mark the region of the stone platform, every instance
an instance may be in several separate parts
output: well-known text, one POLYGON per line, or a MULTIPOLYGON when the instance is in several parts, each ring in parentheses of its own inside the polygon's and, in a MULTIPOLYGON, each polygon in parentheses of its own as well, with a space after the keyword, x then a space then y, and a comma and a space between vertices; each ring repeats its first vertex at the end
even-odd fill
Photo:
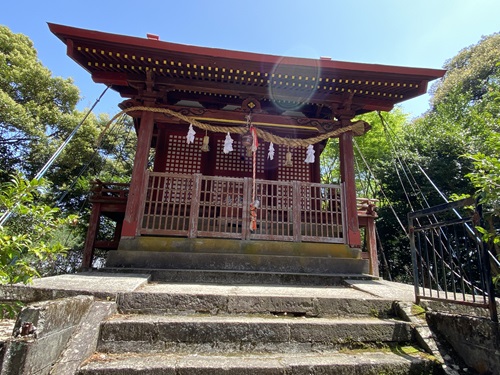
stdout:
MULTIPOLYGON (((364 275, 355 276, 346 274, 331 275, 321 275, 332 283, 328 286, 318 282, 322 276, 314 275, 315 284, 309 286, 305 285, 307 279, 297 285, 295 278, 296 274, 280 274, 291 283, 287 285, 282 281, 279 285, 259 284, 259 280, 269 280, 271 275, 264 273, 249 273, 243 272, 236 275, 229 273, 235 282, 234 285, 224 272, 217 275, 225 280, 224 284, 216 283, 216 279, 212 278, 206 283, 206 276, 201 277, 202 273, 183 270, 173 270, 174 274, 180 282, 157 283, 149 287, 158 292, 189 293, 194 291, 198 293, 243 294, 255 294, 289 296, 307 296, 337 298, 375 299, 379 298, 407 302, 414 302, 414 290, 412 285, 392 282, 364 275), (237 276, 243 277, 247 285, 242 284, 237 280, 237 276), (196 282, 189 282, 190 277, 196 282)), ((145 273, 119 272, 105 272, 93 271, 35 279, 31 285, 25 285, 17 284, 0 288, 0 299, 6 300, 37 301, 77 295, 92 295, 98 298, 116 299, 117 294, 139 291, 151 282, 163 281, 169 275, 164 270, 160 272, 155 270, 140 270, 145 273)))

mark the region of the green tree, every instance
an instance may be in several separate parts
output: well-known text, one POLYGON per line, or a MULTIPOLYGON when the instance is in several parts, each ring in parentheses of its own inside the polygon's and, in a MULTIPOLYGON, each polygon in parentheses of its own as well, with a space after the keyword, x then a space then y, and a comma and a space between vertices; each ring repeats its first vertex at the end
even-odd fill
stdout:
MULTIPOLYGON (((404 225, 406 214, 410 210, 398 174, 403 175, 403 182, 413 198, 418 198, 408 185, 401 170, 401 164, 405 164, 414 156, 407 147, 401 147, 401 141, 405 127, 409 124, 408 117, 399 107, 388 113, 384 112, 380 113, 372 112, 358 117, 371 125, 371 130, 364 135, 355 138, 355 160, 357 192, 359 196, 378 199, 378 215, 377 226, 387 260, 388 268, 382 263, 381 271, 387 277, 391 275, 404 277, 410 275, 411 263, 408 241, 400 222, 404 225)), ((322 176, 324 182, 335 183, 339 182, 339 157, 338 140, 332 139, 328 143, 321 157, 322 176)))
POLYGON ((499 231, 498 217, 500 213, 499 163, 500 145, 500 32, 484 37, 476 44, 463 49, 453 58, 446 62, 445 66, 448 70, 443 81, 434 86, 433 109, 428 118, 431 124, 437 117, 443 123, 449 124, 449 128, 453 128, 454 144, 461 153, 460 157, 456 158, 456 163, 464 166, 463 170, 456 171, 457 178, 469 182, 468 177, 474 186, 467 192, 473 194, 475 188, 485 208, 485 213, 489 223, 487 230, 487 236, 494 241, 499 231))
MULTIPOLYGON (((408 121, 407 116, 399 107, 393 111, 389 113, 384 112, 380 114, 373 112, 359 116, 357 119, 365 121, 370 124, 371 130, 362 136, 355 137, 355 156, 356 180, 358 195, 365 197, 375 198, 377 188, 375 182, 367 166, 371 167, 376 166, 380 161, 392 161, 392 146, 388 139, 391 134, 400 134, 403 128, 408 121), (387 120, 382 123, 382 116, 387 120)), ((322 153, 320 162, 323 182, 328 183, 338 183, 340 180, 339 163, 339 154, 338 139, 330 139, 322 153)))
MULTIPOLYGON (((485 214, 492 225, 494 220, 500 218, 500 159, 496 156, 490 156, 480 153, 468 156, 473 160, 474 170, 467 175, 477 189, 477 194, 481 202, 485 207, 485 214)), ((500 244, 500 228, 489 224, 488 238, 498 244, 500 244)), ((500 138, 497 134, 497 143, 496 148, 500 154, 500 138)))
MULTIPOLYGON (((32 42, 24 35, 12 33, 6 26, 0 26, 0 183, 9 181, 12 174, 17 170, 29 179, 33 178, 61 144, 81 122, 85 114, 75 109, 79 98, 79 90, 71 80, 52 76, 51 72, 40 62, 32 42)), ((77 213, 82 217, 77 226, 71 229, 71 233, 56 233, 69 248, 67 258, 57 257, 58 263, 53 265, 46 261, 39 262, 36 266, 39 272, 45 274, 75 270, 80 257, 88 221, 89 206, 87 200, 89 192, 90 181, 96 178, 126 182, 131 175, 133 152, 136 139, 132 122, 128 118, 111 126, 98 147, 97 142, 109 119, 109 115, 98 115, 90 114, 81 125, 78 131, 43 177, 51 183, 45 188, 44 194, 37 195, 37 202, 61 209, 66 214, 77 213)), ((9 227, 13 225, 11 217, 8 223, 9 227)), ((23 232, 16 232, 17 237, 23 232)))
POLYGON ((32 43, 27 37, 21 34, 14 34, 6 26, 0 26, 0 158, 3 171, 2 180, 5 181, 14 170, 23 170, 28 169, 28 162, 33 160, 33 150, 42 148, 47 140, 56 138, 63 127, 71 126, 74 120, 73 110, 79 99, 79 92, 70 79, 63 79, 59 77, 52 77, 51 72, 39 61, 32 43))
MULTIPOLYGON (((443 199, 437 192, 420 170, 421 167, 446 198, 456 195, 473 195, 476 185, 485 196, 493 197, 497 192, 486 193, 495 185, 488 185, 494 181, 494 161, 498 159, 498 134, 500 130, 500 65, 500 34, 497 33, 483 38, 475 45, 466 48, 453 58, 446 62, 445 67, 448 71, 445 77, 433 86, 432 109, 423 116, 404 127, 396 140, 394 155, 407 165, 412 174, 408 179, 397 173, 397 169, 383 161, 376 163, 374 168, 384 190, 396 212, 404 218, 409 211, 441 203, 443 199), (413 180, 413 185, 418 188, 415 192, 409 184, 404 188, 408 180, 413 180)), ((378 228, 388 256, 393 264, 392 271, 395 276, 404 278, 409 273, 403 266, 410 263, 407 242, 385 206, 381 206, 379 213, 378 228)), ((494 206, 490 200, 490 207, 494 206)))
MULTIPOLYGON (((84 113, 76 110, 76 105, 79 100, 79 90, 71 80, 52 76, 51 72, 39 61, 36 51, 30 39, 21 34, 14 34, 6 26, 0 26, 0 162, 2 166, 0 181, 6 181, 14 171, 20 171, 29 178, 33 178, 60 145, 84 118, 84 113)), ((109 119, 108 115, 98 115, 90 114, 71 141, 61 154, 45 176, 51 182, 52 190, 58 193, 64 191, 79 176, 88 180, 100 173, 122 175, 131 169, 130 157, 134 143, 133 125, 129 120, 118 122, 109 132, 97 150, 96 142, 109 119), (86 171, 81 173, 84 166, 86 171)), ((78 196, 72 192, 67 198, 71 209, 75 209, 81 202, 81 198, 72 203, 71 198, 78 196)))
POLYGON ((0 185, 0 212, 4 213, 8 211, 12 214, 7 224, 0 227, 0 284, 13 283, 29 283, 33 277, 41 276, 38 270, 40 263, 52 263, 59 257, 65 254, 66 249, 61 242, 56 240, 57 234, 65 226, 76 221, 76 216, 60 217, 58 209, 43 204, 39 201, 47 191, 48 185, 44 180, 27 181, 17 174, 11 180, 0 185))
POLYGON ((490 93, 490 85, 498 85, 498 76, 500 68, 498 64, 500 60, 500 33, 495 33, 488 36, 483 36, 481 40, 476 44, 462 49, 457 55, 445 62, 444 68, 448 70, 444 80, 438 82, 432 89, 433 94, 432 103, 436 105, 442 102, 450 101, 455 101, 455 96, 459 93, 464 94, 472 105, 481 100, 490 93))
MULTIPOLYGON (((483 235, 484 240, 487 244, 491 253, 496 255, 500 261, 500 157, 500 135, 496 134, 490 138, 491 146, 495 153, 492 156, 479 153, 467 156, 473 161, 474 166, 474 170, 466 176, 472 181, 476 189, 476 194, 483 207, 483 214, 484 222, 483 227, 477 228, 483 235)), ((500 282, 499 267, 494 264, 492 268, 495 281, 498 285, 500 282)))
MULTIPOLYGON (((356 156, 358 194, 380 199, 377 226, 392 276, 399 281, 411 281, 411 260, 408 240, 402 226, 406 226, 406 216, 408 212, 444 202, 443 198, 431 184, 436 185, 446 199, 454 195, 473 195, 476 187, 486 196, 493 197, 497 192, 492 190, 495 176, 494 161, 498 160, 498 134, 500 130, 500 34, 497 33, 483 38, 475 45, 466 48, 446 63, 447 75, 433 86, 432 109, 416 120, 409 123, 399 109, 379 115, 375 113, 364 115, 363 119, 372 125, 372 130, 362 137, 356 137, 356 143, 375 176, 377 183, 365 167, 359 155, 356 156), (431 179, 431 183, 422 171, 431 179)), ((338 181, 338 150, 335 143, 331 141, 323 153, 322 167, 325 181, 338 181)), ((493 210, 494 205, 491 200, 486 206, 493 210)), ((498 229, 495 225, 489 227, 490 233, 498 229)))

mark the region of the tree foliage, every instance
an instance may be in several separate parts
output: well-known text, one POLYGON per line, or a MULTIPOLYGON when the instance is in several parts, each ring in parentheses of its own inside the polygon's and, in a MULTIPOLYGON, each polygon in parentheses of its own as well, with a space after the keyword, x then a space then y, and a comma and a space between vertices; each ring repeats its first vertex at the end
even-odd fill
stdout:
MULTIPOLYGON (((21 210, 33 209, 39 220, 32 229, 26 215, 19 211, 4 225, 2 246, 10 253, 30 254, 25 263, 15 260, 13 268, 5 268, 5 273, 13 272, 10 280, 26 281, 32 275, 57 273, 75 269, 80 259, 88 221, 89 207, 87 200, 89 192, 90 181, 96 178, 125 182, 130 176, 135 138, 132 122, 128 119, 114 124, 103 138, 101 144, 96 144, 109 119, 109 115, 88 115, 82 123, 85 114, 75 109, 79 99, 79 90, 71 80, 53 76, 37 57, 37 53, 30 39, 23 35, 12 33, 6 26, 0 26, 0 183, 5 194, 9 195, 15 188, 25 191, 32 189, 23 199, 33 198, 34 202, 19 202, 21 210), (24 186, 22 175, 31 180, 78 125, 78 131, 44 175, 47 183, 33 181, 25 183, 32 187, 24 186), (62 229, 53 225, 60 214, 59 209, 66 215, 74 213, 80 215, 81 219, 75 227, 62 229), (68 257, 56 256, 55 242, 63 243, 68 249, 68 257), (42 226, 54 244, 45 249, 48 242, 39 236, 42 226), (28 253, 28 244, 34 248, 35 253, 28 253), (34 193, 43 187, 43 194, 34 193), (17 172, 15 182, 10 177, 17 172), (42 250, 37 250, 37 246, 42 246, 42 250)), ((4 207, 8 206, 8 197, 4 195, 4 207)), ((4 273, 4 281, 9 279, 4 273)))
POLYGON ((51 72, 39 61, 32 43, 27 37, 21 34, 14 34, 6 26, 0 26, 0 154, 4 180, 13 170, 22 168, 26 160, 33 160, 36 151, 44 147, 49 140, 59 136, 61 131, 72 126, 74 117, 73 111, 79 98, 79 92, 70 79, 63 79, 59 77, 52 77, 51 72))
MULTIPOLYGON (((371 113, 361 117, 372 125, 371 131, 356 140, 359 151, 356 156, 358 194, 380 199, 377 225, 388 266, 382 265, 382 271, 388 276, 387 269, 394 278, 401 281, 411 281, 411 260, 408 240, 404 229, 408 212, 442 203, 454 195, 473 195, 476 188, 481 192, 491 223, 487 231, 491 235, 498 232, 497 208, 499 193, 495 185, 498 181, 498 167, 500 119, 500 33, 483 38, 475 45, 466 48, 445 63, 446 75, 433 86, 432 109, 421 117, 410 122, 398 108, 388 113, 371 113), (370 166, 370 171, 365 167, 361 154, 370 166)), ((322 156, 322 167, 326 181, 338 181, 338 149, 335 142, 330 142, 322 156)))
POLYGON ((59 217, 59 210, 42 203, 40 200, 47 191, 49 185, 43 180, 36 180, 28 181, 18 175, 13 176, 11 180, 0 185, 0 212, 4 213, 8 211, 12 214, 8 225, 0 226, 0 284, 24 282, 29 283, 33 277, 40 276, 39 265, 43 263, 51 263, 63 255, 67 250, 60 241, 55 240, 56 235, 64 226, 75 222, 77 216, 59 217))
POLYGON ((477 189, 477 194, 480 202, 485 210, 483 214, 488 221, 487 228, 483 228, 483 233, 487 242, 492 242, 497 245, 500 245, 500 227, 498 221, 500 218, 500 161, 498 157, 494 157, 478 153, 469 157, 473 160, 475 170, 467 175, 477 189))
POLYGON ((448 70, 444 80, 439 82, 433 89, 434 92, 432 101, 435 105, 449 100, 454 101, 456 93, 462 93, 473 103, 480 100, 490 92, 490 85, 498 85, 498 80, 500 69, 498 63, 500 60, 500 33, 496 33, 489 36, 485 36, 476 44, 462 49, 457 55, 445 62, 444 68, 448 70))
MULTIPOLYGON (((37 57, 37 53, 31 41, 25 35, 12 33, 6 26, 0 26, 0 160, 1 170, 0 181, 6 181, 14 171, 20 171, 29 178, 33 178, 60 145, 81 122, 85 114, 75 109, 79 98, 79 90, 71 80, 53 76, 37 57)), ((83 123, 74 137, 45 176, 52 184, 52 191, 64 191, 76 176, 95 176, 100 173, 121 175, 131 169, 130 155, 134 142, 131 121, 120 122, 112 128, 98 150, 96 142, 109 119, 109 115, 98 115, 90 114, 83 123), (82 167, 88 168, 82 175, 82 167), (130 139, 129 146, 125 142, 130 139)))

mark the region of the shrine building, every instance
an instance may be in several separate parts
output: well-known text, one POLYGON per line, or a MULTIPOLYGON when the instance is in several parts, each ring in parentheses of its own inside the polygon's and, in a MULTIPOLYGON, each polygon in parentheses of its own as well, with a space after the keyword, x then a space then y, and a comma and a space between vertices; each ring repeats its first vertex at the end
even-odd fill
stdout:
POLYGON ((67 47, 68 56, 88 71, 94 81, 109 86, 124 98, 118 107, 133 119, 138 141, 130 184, 98 181, 94 183, 91 198, 92 210, 84 253, 83 268, 91 268, 94 248, 108 249, 106 267, 138 269, 172 269, 333 274, 337 273, 378 275, 374 202, 356 197, 353 139, 369 131, 369 124, 355 119, 357 115, 373 111, 390 111, 397 104, 425 93, 429 82, 443 76, 444 70, 392 66, 335 61, 325 57, 317 59, 288 57, 168 43, 153 35, 142 38, 119 35, 49 23, 49 28, 67 47), (320 156, 329 138, 339 138, 340 184, 321 183, 320 156), (104 216, 116 222, 115 237, 104 240, 99 237, 99 223, 104 216))

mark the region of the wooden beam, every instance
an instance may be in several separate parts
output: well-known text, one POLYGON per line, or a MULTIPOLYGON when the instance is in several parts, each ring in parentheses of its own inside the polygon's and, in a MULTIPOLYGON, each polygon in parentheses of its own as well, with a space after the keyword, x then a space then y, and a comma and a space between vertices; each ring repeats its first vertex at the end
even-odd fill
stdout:
POLYGON ((113 72, 98 71, 92 73, 92 80, 96 83, 102 83, 108 85, 128 86, 128 77, 127 73, 113 72))
MULTIPOLYGON (((275 102, 286 101, 298 103, 322 105, 343 102, 345 91, 341 92, 333 91, 325 92, 320 89, 281 88, 278 95, 270 95, 270 86, 266 84, 255 85, 226 82, 221 82, 214 80, 202 80, 179 77, 155 76, 154 82, 160 98, 165 91, 173 90, 212 95, 222 95, 221 102, 224 96, 232 96, 238 98, 245 98, 251 96, 266 98, 275 102)), ((115 84, 123 97, 133 97, 141 95, 140 90, 132 88, 145 83, 145 75, 105 71, 97 71, 92 73, 92 78, 96 83, 115 84)), ((353 108, 358 107, 362 110, 379 110, 390 111, 396 103, 421 94, 414 90, 412 95, 409 91, 403 98, 397 99, 386 96, 377 97, 364 94, 354 94, 353 108)), ((343 88, 352 92, 356 91, 356 84, 343 88)))

